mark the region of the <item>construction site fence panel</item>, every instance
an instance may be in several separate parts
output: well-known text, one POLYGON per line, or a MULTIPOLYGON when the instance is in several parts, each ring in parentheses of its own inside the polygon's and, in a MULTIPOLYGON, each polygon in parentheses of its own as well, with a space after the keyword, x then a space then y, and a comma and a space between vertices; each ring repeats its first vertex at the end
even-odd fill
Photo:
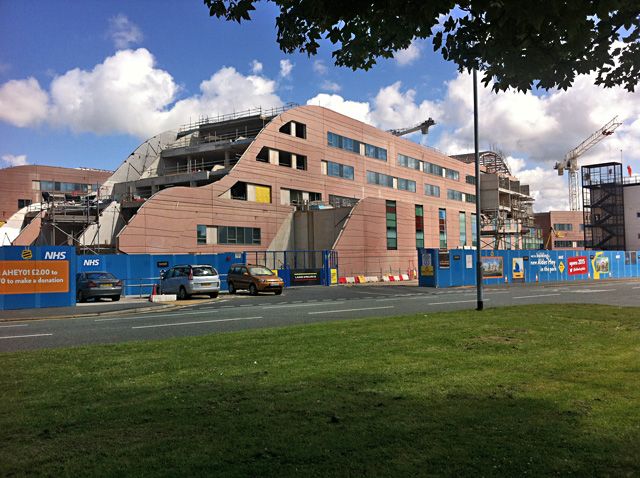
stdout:
POLYGON ((33 308, 74 306, 76 294, 76 253, 73 247, 32 246, 28 247, 14 246, 2 246, 0 250, 0 310, 11 310, 33 308))
POLYGON ((227 276, 230 266, 235 263, 246 263, 246 256, 244 252, 228 252, 230 253, 208 254, 139 254, 131 255, 121 254, 99 255, 87 255, 77 256, 77 272, 94 271, 106 271, 110 272, 123 282, 123 296, 137 296, 141 297, 150 295, 154 285, 159 285, 161 271, 165 271, 176 265, 184 265, 205 264, 213 266, 218 272, 220 276, 220 290, 227 290, 227 276))
MULTIPOLYGON (((545 282, 594 281, 606 279, 640 278, 640 251, 548 250, 481 250, 481 257, 483 284, 489 285, 545 282)), ((476 285, 476 250, 462 249, 444 251, 436 249, 418 249, 419 279, 419 286, 443 288, 476 285)))
POLYGON ((338 275, 338 252, 333 250, 292 250, 290 251, 253 251, 245 252, 248 263, 262 265, 275 271, 285 281, 285 286, 328 285, 336 284, 338 275))

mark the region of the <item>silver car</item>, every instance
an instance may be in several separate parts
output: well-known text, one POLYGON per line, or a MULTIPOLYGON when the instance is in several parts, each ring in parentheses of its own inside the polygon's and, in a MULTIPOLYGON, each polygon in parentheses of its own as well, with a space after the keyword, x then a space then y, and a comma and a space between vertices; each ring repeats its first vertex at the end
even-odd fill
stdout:
POLYGON ((212 298, 217 298, 220 288, 220 279, 217 270, 210 265, 176 265, 164 273, 161 273, 160 288, 160 294, 176 294, 179 300, 183 300, 195 295, 207 295, 212 298))

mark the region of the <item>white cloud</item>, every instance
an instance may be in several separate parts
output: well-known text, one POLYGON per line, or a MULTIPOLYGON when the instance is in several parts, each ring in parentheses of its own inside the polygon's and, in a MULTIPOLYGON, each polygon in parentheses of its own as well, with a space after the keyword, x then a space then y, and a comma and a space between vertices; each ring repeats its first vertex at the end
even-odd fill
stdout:
POLYGON ((406 66, 411 64, 417 60, 421 55, 422 46, 415 40, 410 43, 409 47, 403 50, 400 50, 394 53, 394 57, 397 62, 399 66, 406 66))
POLYGON ((322 76, 327 74, 328 72, 328 68, 325 64, 323 60, 315 60, 312 65, 312 68, 314 72, 322 76))
POLYGON ((312 98, 307 101, 307 104, 322 106, 355 119, 362 121, 366 123, 372 124, 370 113, 370 104, 366 102, 347 101, 342 96, 334 94, 328 95, 330 94, 321 93, 312 98))
POLYGON ((282 60, 280 60, 280 76, 283 78, 288 78, 290 75, 293 68, 293 65, 290 60, 286 59, 282 60))
POLYGON ((258 74, 262 72, 263 70, 263 64, 260 62, 254 59, 251 63, 251 70, 253 74, 258 74))
POLYGON ((424 101, 419 104, 416 103, 415 98, 416 92, 412 89, 408 89, 404 94, 401 90, 401 82, 398 81, 387 87, 381 88, 374 99, 374 106, 371 117, 375 125, 383 129, 400 128, 405 128, 421 123, 430 117, 434 118, 438 116, 439 108, 437 104, 428 101, 424 101))
POLYGON ((139 27, 132 22, 123 14, 119 14, 109 19, 109 26, 108 33, 117 49, 126 49, 141 42, 143 38, 143 35, 139 27))
POLYGON ((27 160, 27 155, 16 155, 6 154, 1 157, 2 161, 10 167, 15 166, 20 166, 29 164, 27 160))
POLYGON ((181 89, 169 73, 155 67, 155 59, 148 50, 143 48, 136 50, 121 50, 90 70, 73 69, 53 79, 49 93, 41 89, 36 79, 13 80, 0 86, 0 119, 18 127, 33 126, 42 121, 61 128, 68 128, 76 132, 91 132, 100 134, 125 133, 145 139, 164 130, 175 128, 202 115, 215 115, 262 106, 267 107, 279 106, 283 101, 275 94, 276 82, 257 75, 244 76, 232 68, 222 68, 200 84, 200 93, 183 99, 177 99, 181 89))
POLYGON ((47 106, 48 100, 47 93, 43 91, 38 82, 35 78, 31 77, 23 80, 12 80, 0 85, 0 120, 4 121, 19 127, 33 126, 43 120, 47 114, 47 106))
POLYGON ((325 80, 320 85, 321 89, 328 91, 334 92, 334 93, 338 92, 343 88, 337 83, 329 80, 325 80))

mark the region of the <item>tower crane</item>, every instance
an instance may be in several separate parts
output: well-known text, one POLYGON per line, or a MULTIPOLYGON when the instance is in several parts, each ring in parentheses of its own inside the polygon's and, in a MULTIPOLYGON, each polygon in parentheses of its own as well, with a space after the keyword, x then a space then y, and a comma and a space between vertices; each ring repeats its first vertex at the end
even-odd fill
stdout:
POLYGON ((621 123, 617 121, 617 116, 616 116, 595 132, 576 147, 567 153, 562 161, 556 162, 554 169, 558 170, 558 175, 562 176, 566 168, 568 172, 570 211, 577 211, 581 209, 579 202, 578 171, 579 171, 577 158, 593 147, 606 137, 610 136, 621 123))
POLYGON ((431 118, 428 118, 427 120, 419 124, 409 128, 393 129, 387 131, 395 136, 401 136, 415 132, 420 130, 423 135, 429 134, 428 133, 429 128, 437 123, 431 118))

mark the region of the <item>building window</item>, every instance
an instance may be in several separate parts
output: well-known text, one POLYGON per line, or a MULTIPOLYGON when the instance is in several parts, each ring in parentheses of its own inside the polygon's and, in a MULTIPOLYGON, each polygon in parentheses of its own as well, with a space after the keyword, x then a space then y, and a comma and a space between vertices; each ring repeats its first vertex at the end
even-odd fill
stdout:
POLYGON ((338 135, 329 131, 327 134, 327 143, 329 146, 360 154, 360 142, 356 140, 338 135))
POLYGON ((387 150, 383 148, 371 145, 365 143, 365 156, 368 157, 380 160, 387 161, 387 150))
POLYGON ((412 192, 416 192, 416 185, 415 181, 410 180, 401 178, 398 178, 397 182, 398 188, 399 190, 403 190, 412 192))
POLYGON ((440 190, 439 186, 432 185, 428 184, 424 184, 424 194, 428 196, 439 197, 440 197, 440 190))
POLYGON ((269 161, 269 148, 265 147, 262 147, 256 158, 257 161, 262 162, 268 163, 269 161))
POLYGON ((323 173, 329 176, 352 180, 354 179, 354 167, 342 164, 329 161, 323 161, 323 173))
POLYGON ((32 190, 40 190, 40 181, 38 180, 32 180, 32 190))
POLYGON ((398 154, 397 162, 399 166, 411 169, 418 170, 422 170, 421 165, 422 161, 402 154, 398 154))
POLYGON ((447 250, 447 230, 446 213, 446 209, 439 209, 438 214, 439 236, 439 245, 440 249, 447 250))
POLYGON ((579 227, 580 232, 584 232, 585 228, 584 224, 580 224, 579 227))
POLYGON ((447 192, 447 198, 451 200, 459 201, 463 201, 463 193, 455 190, 448 189, 447 192))
POLYGON ((556 247, 569 248, 573 247, 573 242, 571 241, 554 241, 554 246, 556 247))
POLYGON ((217 226, 218 240, 218 244, 222 244, 259 245, 261 242, 261 233, 259 228, 230 226, 217 226))
POLYGON ((32 200, 28 199, 18 199, 18 209, 21 209, 28 206, 32 204, 32 200))
POLYGON ((569 223, 558 223, 553 226, 556 231, 572 231, 573 229, 573 225, 569 223))
POLYGON ((415 205, 415 213, 416 235, 416 248, 424 248, 424 210, 422 205, 415 205))
POLYGON ((386 227, 387 249, 390 250, 397 250, 397 220, 396 201, 386 201, 386 227))
POLYGON ((207 226, 205 225, 197 225, 197 244, 200 245, 204 245, 206 244, 207 232, 207 226))
POLYGON ((321 201, 321 193, 303 191, 301 190, 287 189, 283 188, 281 191, 281 204, 297 205, 301 205, 317 201, 321 201))
POLYGON ((458 181, 459 179, 459 172, 455 170, 450 169, 446 169, 445 172, 445 174, 446 178, 458 181))
POLYGON ((465 201, 469 203, 476 203, 476 195, 465 193, 465 201))
POLYGON ((367 181, 369 184, 373 184, 391 188, 393 188, 394 184, 393 177, 385 174, 371 171, 367 171, 367 181))
POLYGON ((425 173, 434 175, 442 177, 443 176, 444 168, 438 165, 432 163, 426 162, 424 162, 424 171, 425 173))
MULTIPOLYGON (((77 183, 72 183, 49 181, 40 181, 39 186, 41 191, 50 192, 66 192, 85 193, 90 189, 91 185, 87 184, 77 183)), ((31 187, 35 190, 35 185, 31 187)))
POLYGON ((302 139, 306 139, 306 125, 301 123, 290 121, 280 127, 279 131, 282 133, 297 137, 302 139))
POLYGON ((460 239, 460 246, 466 246, 467 244, 466 223, 466 213, 461 211, 460 213, 459 211, 459 217, 460 239))
POLYGON ((471 229, 472 241, 472 245, 477 248, 478 247, 477 228, 477 223, 476 214, 471 213, 471 229))
POLYGON ((466 183, 469 184, 474 185, 476 184, 476 180, 475 176, 470 175, 466 175, 466 183))
POLYGON ((329 203, 334 207, 352 207, 356 205, 359 200, 358 198, 353 198, 345 197, 334 195, 329 195, 329 203))

